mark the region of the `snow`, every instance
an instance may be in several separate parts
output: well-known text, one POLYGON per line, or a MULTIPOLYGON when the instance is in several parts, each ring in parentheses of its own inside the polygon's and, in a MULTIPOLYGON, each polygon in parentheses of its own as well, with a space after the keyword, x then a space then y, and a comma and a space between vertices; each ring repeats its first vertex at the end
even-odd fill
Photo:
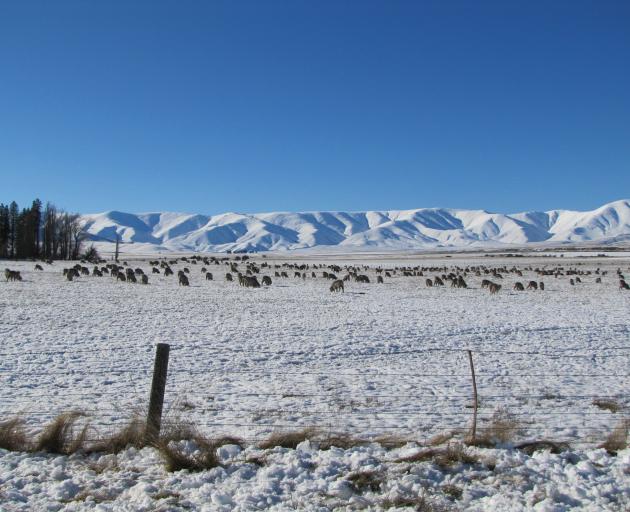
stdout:
POLYGON ((148 253, 147 245, 153 245, 155 251, 266 251, 291 250, 318 247, 342 247, 346 252, 367 247, 374 248, 402 250, 447 247, 473 247, 520 246, 530 244, 555 244, 588 242, 615 243, 630 239, 630 200, 618 200, 589 212, 558 210, 512 214, 489 213, 483 210, 463 210, 436 208, 401 211, 274 213, 252 214, 229 213, 211 216, 171 213, 156 213, 134 214, 113 211, 97 214, 84 215, 82 219, 87 230, 95 241, 114 240, 117 232, 125 242, 143 245, 137 252, 148 253))
MULTIPOLYGON (((284 262, 369 265, 370 284, 347 283, 345 294, 328 293, 329 281, 318 279, 278 279, 267 269, 274 282, 270 288, 246 289, 225 280, 226 265, 210 266, 214 281, 204 281, 199 265, 180 263, 173 269, 190 268, 190 288, 178 287, 175 277, 152 274, 146 260, 126 253, 130 266, 143 268, 151 280, 148 286, 117 283, 110 277, 85 276, 69 283, 62 277, 62 261, 35 272, 33 262, 5 262, 5 266, 22 272, 23 282, 0 282, 0 380, 0 419, 21 414, 35 432, 58 413, 78 408, 89 412, 94 436, 120 425, 146 405, 156 342, 172 344, 166 396, 167 416, 195 425, 208 436, 237 435, 253 444, 276 431, 315 426, 328 432, 349 432, 369 439, 393 433, 416 441, 396 451, 375 444, 349 449, 320 450, 307 443, 294 450, 276 448, 263 451, 270 463, 261 467, 245 462, 258 448, 223 447, 224 467, 200 473, 166 473, 154 449, 127 450, 118 456, 62 456, 0 452, 0 510, 154 510, 157 506, 206 510, 249 510, 259 508, 325 510, 350 504, 382 506, 385 499, 427 492, 436 503, 468 510, 567 510, 573 506, 589 510, 626 510, 630 502, 629 450, 612 457, 596 447, 628 413, 630 293, 618 289, 617 268, 630 275, 628 254, 604 258, 578 256, 562 259, 531 254, 521 258, 487 257, 483 254, 423 255, 332 255, 274 253, 252 259, 272 265, 284 262), (570 451, 559 454, 543 452, 528 456, 514 449, 466 449, 497 466, 494 471, 482 464, 446 471, 429 462, 411 464, 394 462, 437 434, 470 427, 471 386, 466 349, 473 351, 480 397, 479 428, 486 426, 497 411, 508 411, 521 425, 515 441, 547 438, 571 443, 570 451), (467 275, 468 289, 424 287, 425 277, 404 277, 399 273, 376 285, 374 267, 404 266, 518 266, 524 277, 505 274, 498 296, 479 288, 482 277, 467 275), (582 277, 582 283, 571 287, 568 276, 539 278, 529 266, 608 270, 598 285, 593 274, 582 277), (357 492, 348 485, 348 473, 371 468, 385 473, 384 486, 379 492, 357 492), (514 292, 512 283, 544 280, 545 292, 514 292), (438 489, 446 483, 463 488, 462 498, 452 503, 438 489), (592 405, 595 398, 614 400, 622 409, 615 413, 592 405)), ((177 225, 172 218, 163 229, 177 225)))

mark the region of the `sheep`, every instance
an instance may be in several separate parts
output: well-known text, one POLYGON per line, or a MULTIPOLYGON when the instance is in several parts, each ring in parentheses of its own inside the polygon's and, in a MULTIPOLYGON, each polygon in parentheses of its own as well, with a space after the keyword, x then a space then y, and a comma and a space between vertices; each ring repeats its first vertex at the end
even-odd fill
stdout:
POLYGON ((186 273, 182 273, 178 275, 178 284, 182 286, 189 286, 189 282, 188 277, 184 274, 186 273))
POLYGON ((212 281, 213 279, 213 274, 210 272, 206 272, 205 277, 206 280, 212 281))
POLYGON ((488 287, 490 291, 491 294, 496 294, 501 289, 501 285, 495 284, 496 283, 491 283, 488 287))
POLYGON ((266 286, 268 286, 272 285, 272 282, 271 277, 267 276, 264 276, 262 279, 262 284, 266 286))
POLYGON ((514 290, 517 291, 524 291, 524 287, 522 283, 518 282, 516 282, 513 287, 514 290))
POLYGON ((342 280, 335 280, 332 284, 330 288, 330 292, 340 292, 338 291, 344 292, 344 284, 342 280))

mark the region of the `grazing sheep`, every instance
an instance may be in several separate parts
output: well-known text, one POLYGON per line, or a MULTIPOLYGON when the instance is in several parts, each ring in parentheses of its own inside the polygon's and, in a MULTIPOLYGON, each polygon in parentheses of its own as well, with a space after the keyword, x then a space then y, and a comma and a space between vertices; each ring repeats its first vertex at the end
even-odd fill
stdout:
POLYGON ((170 267, 165 267, 164 273, 164 277, 165 276, 173 275, 174 273, 170 267))
POLYGON ((43 271, 43 267, 41 265, 37 264, 36 264, 34 268, 35 268, 35 270, 43 271))
POLYGON ((542 282, 539 282, 539 289, 542 291, 544 291, 545 287, 544 282, 540 281, 542 282))
POLYGON ((206 280, 212 281, 213 279, 213 274, 210 272, 206 272, 205 277, 206 280))
POLYGON ((522 283, 518 282, 516 282, 513 287, 514 290, 517 291, 524 291, 524 287, 522 283))
POLYGON ((425 285, 428 287, 433 287, 433 281, 431 279, 427 278, 425 281, 425 285))
POLYGON ((178 284, 182 286, 189 286, 189 281, 187 276, 183 273, 182 273, 178 275, 178 284))
POLYGON ((601 284, 602 280, 601 281, 601 277, 597 277, 599 278, 596 278, 595 283, 600 284, 601 284))
POLYGON ((355 282, 366 283, 370 284, 370 281, 367 275, 358 275, 355 280, 357 281, 355 282))
POLYGON ((630 285, 628 285, 624 279, 620 279, 619 285, 619 289, 623 289, 628 290, 630 289, 630 285))
POLYGON ((495 284, 496 283, 491 283, 488 288, 489 288, 491 294, 496 294, 501 289, 501 285, 495 284))
POLYGON ((342 280, 337 280, 332 283, 332 284, 330 288, 330 292, 340 292, 338 291, 344 292, 344 285, 342 280))
POLYGON ((299 278, 301 277, 301 273, 299 272, 295 272, 294 275, 294 277, 299 278))
POLYGON ((538 285, 536 281, 530 281, 527 287, 528 291, 530 289, 536 290, 538 289, 538 285))
POLYGON ((132 273, 127 276, 127 280, 128 282, 137 283, 137 280, 134 274, 132 273))
POLYGON ((225 277, 226 279, 226 281, 231 281, 229 282, 233 281, 233 277, 231 273, 226 273, 225 277))
POLYGON ((145 285, 149 283, 148 276, 146 274, 142 274, 141 277, 141 283, 145 285))
POLYGON ((262 284, 268 286, 272 285, 272 282, 271 277, 267 276, 264 276, 262 279, 262 284))
POLYGON ((457 287, 460 288, 467 288, 467 284, 463 278, 462 276, 458 276, 457 281, 457 287))
POLYGON ((572 279, 570 279, 570 285, 574 286, 575 284, 574 280, 572 279))
POLYGON ((282 271, 281 273, 281 277, 284 278, 288 278, 288 276, 287 272, 282 271))
POLYGON ((434 279, 434 286, 444 286, 444 283, 440 277, 436 276, 434 279))
POLYGON ((154 267, 152 269, 152 273, 156 274, 160 274, 160 272, 158 268, 154 267))
POLYGON ((384 283, 383 278, 381 275, 378 275, 377 278, 377 283, 382 284, 384 283))
POLYGON ((126 280, 125 274, 121 272, 118 272, 117 275, 117 280, 119 280, 123 282, 127 281, 126 280))

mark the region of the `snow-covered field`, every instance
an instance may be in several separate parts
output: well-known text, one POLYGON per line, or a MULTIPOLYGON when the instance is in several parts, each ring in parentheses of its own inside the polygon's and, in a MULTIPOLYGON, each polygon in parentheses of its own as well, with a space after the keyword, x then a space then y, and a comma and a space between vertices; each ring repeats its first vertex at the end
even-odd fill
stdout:
MULTIPOLYGON (((497 468, 510 468, 509 475, 480 466, 459 472, 439 471, 429 463, 407 466, 393 462, 400 454, 373 445, 347 450, 318 451, 307 444, 297 451, 280 449, 269 451, 270 464, 262 468, 244 463, 239 449, 224 448, 224 458, 241 462, 195 475, 165 474, 151 449, 127 451, 116 460, 117 469, 89 473, 82 458, 0 453, 0 510, 31 510, 56 501, 73 510, 98 504, 70 499, 99 481, 111 495, 99 506, 132 510, 207 505, 207 510, 255 509, 274 504, 281 510, 385 503, 367 493, 353 492, 341 475, 370 466, 389 475, 379 495, 402 495, 449 483, 464 488, 464 495, 451 506, 491 510, 527 508, 537 502, 541 510, 560 510, 581 504, 595 510, 623 510, 630 500, 629 450, 612 457, 595 448, 629 412, 630 292, 618 289, 617 267, 630 278, 630 261, 627 257, 591 258, 489 258, 479 254, 455 254, 451 257, 425 256, 290 256, 271 254, 264 260, 273 267, 262 270, 274 280, 270 288, 250 289, 224 279, 228 267, 211 265, 214 281, 204 281, 200 265, 180 263, 172 269, 190 268, 191 287, 178 287, 176 277, 153 274, 146 260, 129 260, 130 266, 143 268, 151 280, 148 286, 114 282, 114 278, 85 276, 69 283, 63 278, 61 261, 34 272, 32 262, 4 262, 11 270, 22 270, 23 282, 0 282, 0 419, 21 414, 35 431, 59 412, 79 408, 90 413, 95 436, 146 407, 156 342, 171 344, 166 400, 167 416, 196 425, 206 435, 236 434, 253 444, 275 431, 313 426, 327 432, 347 432, 367 438, 396 434, 421 443, 440 433, 470 427, 472 392, 467 349, 473 352, 479 396, 479 429, 490 423, 496 414, 509 415, 520 427, 513 441, 545 438, 570 442, 574 451, 563 454, 538 453, 532 457, 513 451, 468 448, 494 460, 497 468), (468 289, 425 287, 425 279, 444 272, 425 272, 425 276, 402 277, 401 271, 377 285, 373 267, 475 266, 521 268, 523 277, 505 273, 497 296, 480 287, 482 277, 467 273, 468 289), (316 279, 293 278, 275 278, 273 265, 285 263, 369 265, 370 284, 346 283, 346 293, 331 294, 319 268, 316 279), (594 274, 580 276, 583 282, 571 287, 568 276, 539 276, 525 269, 557 266, 593 272, 598 268, 608 272, 597 285, 594 274), (514 281, 545 281, 545 291, 512 291, 514 281), (612 401, 620 409, 615 413, 592 404, 595 399, 612 401), (179 496, 157 501, 154 496, 167 487, 179 496)), ((419 450, 412 444, 398 451, 419 450)))

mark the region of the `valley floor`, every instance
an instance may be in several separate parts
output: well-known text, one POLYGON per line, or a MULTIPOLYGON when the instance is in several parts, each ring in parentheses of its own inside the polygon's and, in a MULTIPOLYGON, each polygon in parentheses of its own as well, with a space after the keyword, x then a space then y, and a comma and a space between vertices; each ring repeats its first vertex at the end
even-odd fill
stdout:
POLYGON ((253 510, 273 505, 280 510, 382 507, 424 489, 433 504, 473 510, 527 509, 560 510, 581 506, 589 510, 623 510, 630 502, 629 450, 613 456, 597 448, 629 416, 630 292, 618 288, 617 268, 630 277, 628 257, 487 257, 483 255, 421 256, 285 256, 272 254, 256 263, 268 262, 273 286, 249 290, 225 279, 228 266, 208 265, 215 279, 206 282, 198 265, 181 262, 172 269, 190 268, 191 287, 178 287, 176 276, 153 275, 147 260, 128 261, 149 275, 149 285, 118 283, 112 278, 85 276, 68 283, 62 276, 63 261, 35 272, 33 262, 3 262, 5 266, 22 272, 23 282, 0 282, 0 421, 20 415, 34 434, 59 413, 78 409, 89 415, 90 435, 96 438, 146 410, 156 342, 172 345, 166 392, 166 420, 192 424, 207 436, 232 435, 244 439, 249 448, 222 447, 225 466, 197 474, 165 473, 154 449, 128 450, 117 456, 62 456, 0 452, 0 510, 26 510, 63 504, 66 510, 88 508, 142 510, 192 508, 253 510), (471 426, 472 394, 468 349, 472 352, 479 395, 478 427, 482 436, 504 424, 503 450, 466 447, 483 461, 444 469, 429 461, 412 464, 393 461, 445 432, 460 440, 471 426), (278 448, 264 452, 270 462, 260 467, 244 462, 256 444, 273 433, 309 427, 331 434, 346 432, 364 439, 395 436, 412 442, 393 451, 374 444, 346 450, 319 450, 307 443, 294 450, 278 448), (503 274, 497 296, 480 287, 485 275, 466 274, 467 288, 425 287, 425 279, 443 272, 425 271, 423 276, 403 277, 401 270, 377 285, 374 268, 458 266, 462 269, 476 265, 518 267, 524 275, 503 274), (329 293, 330 281, 319 277, 295 278, 275 278, 275 263, 369 265, 370 284, 347 282, 345 293, 329 293), (570 443, 570 449, 558 455, 540 451, 529 457, 511 446, 538 438, 570 443), (368 468, 385 475, 376 492, 348 483, 348 474, 368 468), (560 267, 582 270, 581 283, 572 286, 567 275, 539 277, 531 268, 560 267), (545 281, 545 291, 513 291, 514 281, 545 281), (463 489, 460 497, 452 500, 439 490, 446 484, 463 489), (85 497, 101 484, 107 495, 98 503, 85 497), (159 492, 173 493, 160 501, 159 492))

